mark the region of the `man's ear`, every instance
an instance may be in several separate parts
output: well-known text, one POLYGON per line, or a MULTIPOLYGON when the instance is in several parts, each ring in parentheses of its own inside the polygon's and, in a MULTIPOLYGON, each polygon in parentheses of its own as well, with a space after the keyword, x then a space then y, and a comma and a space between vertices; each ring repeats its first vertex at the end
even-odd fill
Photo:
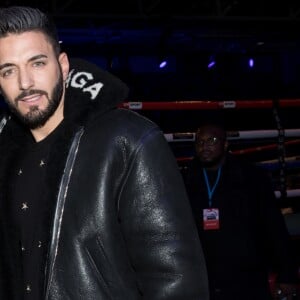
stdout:
POLYGON ((70 68, 69 64, 69 60, 67 54, 65 52, 61 52, 63 53, 60 53, 59 58, 59 62, 61 66, 63 76, 63 80, 66 81, 67 78, 69 73, 69 68, 70 68))

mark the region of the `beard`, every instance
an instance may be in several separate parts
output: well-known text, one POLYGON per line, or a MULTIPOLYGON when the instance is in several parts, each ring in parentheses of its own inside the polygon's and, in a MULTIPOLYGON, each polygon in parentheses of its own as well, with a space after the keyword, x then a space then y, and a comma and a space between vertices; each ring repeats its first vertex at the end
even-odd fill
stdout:
MULTIPOLYGON (((42 90, 30 90, 22 92, 15 100, 13 105, 10 101, 6 101, 9 108, 14 115, 16 115, 19 120, 26 126, 30 129, 35 129, 40 128, 45 125, 45 124, 49 119, 55 112, 60 103, 63 92, 64 83, 61 70, 60 69, 58 79, 52 91, 51 97, 49 97, 48 93, 42 90), (48 104, 46 108, 42 110, 39 109, 38 106, 34 106, 30 107, 30 111, 23 115, 17 108, 18 101, 22 98, 34 94, 38 94, 45 95, 48 100, 48 104)), ((6 100, 7 98, 4 93, 3 95, 6 100)))

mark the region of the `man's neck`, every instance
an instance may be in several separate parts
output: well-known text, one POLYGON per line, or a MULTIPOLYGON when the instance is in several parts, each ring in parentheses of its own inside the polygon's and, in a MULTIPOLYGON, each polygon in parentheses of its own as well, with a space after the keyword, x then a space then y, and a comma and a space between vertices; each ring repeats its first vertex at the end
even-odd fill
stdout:
POLYGON ((205 170, 210 171, 217 171, 219 169, 220 165, 219 164, 217 165, 206 167, 204 167, 205 170))

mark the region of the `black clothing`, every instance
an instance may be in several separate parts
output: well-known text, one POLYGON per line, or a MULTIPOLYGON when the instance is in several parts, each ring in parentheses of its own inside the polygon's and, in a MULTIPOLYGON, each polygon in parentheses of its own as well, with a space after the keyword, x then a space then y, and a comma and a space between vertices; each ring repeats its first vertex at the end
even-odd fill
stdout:
MULTIPOLYGON (((151 121, 132 111, 117 108, 118 104, 127 97, 127 87, 115 77, 89 63, 79 60, 73 60, 67 87, 64 109, 64 125, 61 133, 50 148, 45 177, 47 184, 48 199, 55 205, 51 212, 49 238, 45 273, 44 300, 96 300, 179 299, 208 299, 207 277, 205 262, 182 179, 179 172, 177 163, 160 129, 151 121)), ((0 121, 4 126, 0 136, 0 219, 6 253, 1 247, 0 266, 8 276, 1 279, 0 292, 5 300, 20 299, 20 287, 24 285, 21 274, 20 239, 19 232, 7 212, 11 210, 7 188, 7 174, 26 141, 25 135, 26 131, 13 116, 0 121)))
MULTIPOLYGON (((271 182, 265 173, 261 170, 247 162, 243 162, 232 155, 228 154, 224 164, 221 168, 220 178, 212 197, 212 207, 219 209, 220 230, 203 230, 203 210, 209 207, 208 193, 203 172, 199 161, 195 157, 190 163, 188 167, 183 173, 190 200, 206 259, 210 287, 211 299, 234 300, 248 299, 263 300, 270 299, 269 291, 268 276, 271 267, 277 270, 283 282, 296 281, 296 272, 291 274, 292 262, 289 255, 289 238, 282 214, 276 201, 271 182)), ((216 172, 212 174, 207 171, 211 186, 215 182, 216 172)))
POLYGON ((52 133, 40 142, 35 142, 32 136, 28 135, 27 141, 22 149, 18 153, 18 157, 10 171, 9 182, 9 189, 8 194, 12 204, 12 219, 19 231, 20 240, 19 243, 21 251, 22 263, 22 270, 24 285, 24 300, 40 300, 43 296, 44 270, 47 252, 50 224, 47 220, 49 220, 54 205, 48 197, 48 188, 45 175, 49 157, 49 154, 52 144, 58 136, 61 130, 62 124, 60 124, 52 133))

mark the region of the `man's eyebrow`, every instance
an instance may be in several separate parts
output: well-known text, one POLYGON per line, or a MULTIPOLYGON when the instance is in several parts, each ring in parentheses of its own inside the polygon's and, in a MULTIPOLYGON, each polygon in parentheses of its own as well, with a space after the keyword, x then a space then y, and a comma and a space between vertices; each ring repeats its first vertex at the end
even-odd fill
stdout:
MULTIPOLYGON (((47 56, 43 54, 40 54, 32 57, 28 60, 29 62, 34 61, 38 59, 47 58, 47 56)), ((11 63, 5 63, 1 65, 0 66, 0 70, 4 69, 5 68, 15 66, 15 64, 11 63)))
POLYGON ((32 57, 28 60, 29 62, 32 61, 43 58, 47 58, 49 57, 43 54, 40 54, 32 57))
POLYGON ((14 64, 10 63, 5 63, 1 65, 0 66, 0 70, 5 69, 3 68, 14 66, 14 64))

